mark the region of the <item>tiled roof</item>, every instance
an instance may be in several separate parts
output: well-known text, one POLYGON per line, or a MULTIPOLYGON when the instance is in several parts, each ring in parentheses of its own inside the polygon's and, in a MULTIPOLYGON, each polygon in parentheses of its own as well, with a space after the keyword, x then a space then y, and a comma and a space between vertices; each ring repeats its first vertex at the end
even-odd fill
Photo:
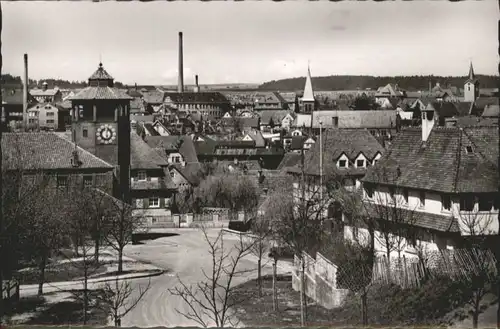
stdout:
MULTIPOLYGON (((354 162, 357 157, 361 153, 370 161, 374 159, 379 153, 383 155, 384 149, 368 130, 362 129, 327 129, 323 135, 323 164, 324 168, 336 170, 336 162, 344 153, 350 161, 354 162)), ((319 175, 320 145, 319 140, 305 155, 304 163, 306 173, 313 175, 319 175)), ((361 174, 366 170, 363 168, 359 170, 349 171, 340 168, 338 172, 345 172, 349 174, 361 174)))
POLYGON ((138 181, 132 180, 131 185, 131 189, 134 190, 159 190, 172 189, 176 189, 175 185, 171 179, 170 174, 166 175, 162 176, 164 177, 159 177, 159 179, 154 181, 138 181))
POLYGON ((468 116, 470 113, 471 115, 471 108, 473 103, 471 102, 458 102, 454 104, 457 109, 459 117, 460 116, 468 116))
MULTIPOLYGON (((71 161, 75 145, 70 141, 60 137, 54 133, 42 132, 31 132, 29 133, 3 133, 2 142, 2 152, 3 162, 6 169, 15 169, 20 167, 26 170, 30 170, 43 169, 47 170, 62 169, 69 169, 73 168, 71 161)), ((80 147, 76 147, 82 165, 76 169, 103 168, 111 169, 113 166, 80 147)))
POLYGON ((188 136, 178 136, 173 135, 169 136, 146 136, 145 141, 151 148, 158 149, 162 149, 177 150, 183 157, 186 163, 198 163, 198 160, 193 140, 188 136))
POLYGON ((233 117, 229 118, 223 117, 221 120, 222 125, 225 126, 231 126, 235 124, 236 121, 242 129, 247 128, 259 128, 259 126, 260 118, 256 117, 250 117, 252 118, 244 117, 233 117))
POLYGON ((424 145, 421 140, 422 136, 421 129, 413 128, 406 128, 396 136, 388 150, 375 167, 370 168, 363 181, 369 182, 396 185, 404 187, 448 193, 455 193, 468 192, 472 193, 487 192, 494 192, 498 190, 497 182, 499 178, 497 168, 498 146, 498 138, 497 127, 486 127, 450 128, 434 127, 424 145), (472 147, 472 153, 468 153, 467 148, 472 147))
POLYGON ((297 128, 304 127, 311 128, 312 116, 311 114, 297 114, 292 124, 293 127, 299 127, 297 128))
POLYGON ((100 63, 98 68, 89 78, 89 80, 113 80, 113 78, 103 67, 102 63, 100 63))
POLYGON ((59 90, 60 89, 45 89, 47 90, 39 89, 32 89, 28 92, 33 96, 55 96, 59 90))
POLYGON ((499 101, 498 97, 478 97, 474 103, 475 107, 480 110, 482 111, 488 105, 499 105, 499 101))
POLYGON ((381 110, 373 111, 367 110, 365 111, 359 110, 357 111, 314 111, 312 114, 312 128, 319 128, 319 120, 323 121, 323 127, 333 127, 333 117, 338 117, 338 128, 378 128, 385 129, 395 127, 396 123, 396 110, 381 110))
MULTIPOLYGON (((138 98, 135 98, 130 102, 130 106, 131 112, 143 112, 145 111, 144 107, 144 103, 142 99, 138 98)), ((132 95, 131 97, 133 97, 132 95)))
POLYGON ((499 117, 500 107, 499 105, 487 105, 484 109, 483 114, 482 112, 482 117, 499 117))
POLYGON ((293 136, 291 142, 291 150, 299 150, 303 148, 304 144, 304 143, 308 138, 305 136, 293 136))
POLYGON ((252 129, 245 132, 254 142, 255 140, 255 146, 258 147, 265 147, 266 143, 266 142, 261 132, 257 130, 252 129))
POLYGON ((287 168, 293 167, 300 164, 301 158, 301 154, 297 153, 293 153, 291 152, 289 153, 285 153, 284 156, 277 169, 280 171, 286 171, 287 168))
POLYGON ((218 163, 217 164, 224 168, 228 168, 230 166, 235 169, 244 170, 246 167, 246 170, 251 171, 256 171, 261 170, 261 167, 258 160, 244 160, 238 161, 235 165, 234 161, 228 160, 220 160, 216 162, 218 163))
POLYGON ((455 118, 456 122, 457 122, 457 126, 462 127, 467 127, 474 126, 479 127, 483 126, 486 127, 497 126, 499 121, 495 118, 471 116, 464 116, 462 117, 455 118))
POLYGON ((137 115, 131 114, 130 117, 130 121, 139 122, 148 122, 152 123, 156 120, 155 119, 153 115, 137 115))
POLYGON ((153 91, 146 91, 142 93, 144 101, 149 104, 159 104, 163 103, 165 93, 161 91, 155 90, 151 90, 153 91))
MULTIPOLYGON (((2 89, 2 103, 9 104, 18 105, 22 105, 23 103, 23 89, 17 89, 9 88, 11 89, 4 88, 6 89, 2 89)), ((28 94, 29 102, 30 103, 35 103, 36 101, 33 97, 32 95, 28 94)))
POLYGON ((127 91, 127 94, 131 96, 132 97, 141 99, 140 98, 142 97, 142 93, 135 89, 131 89, 127 91))
POLYGON ((215 150, 218 142, 210 138, 203 136, 201 137, 205 140, 203 141, 198 141, 194 143, 197 155, 213 155, 215 152, 215 150))
POLYGON ((69 98, 71 100, 81 100, 104 99, 125 100, 132 100, 133 98, 128 95, 123 91, 119 89, 107 86, 90 86, 85 88, 80 91, 75 95, 69 98))
POLYGON ((428 109, 432 109, 433 108, 436 113, 437 113, 439 117, 446 118, 455 117, 453 116, 458 116, 459 114, 458 110, 453 103, 447 102, 433 102, 428 105, 428 109))
POLYGON ((175 165, 176 168, 187 181, 191 184, 195 186, 199 184, 201 180, 201 178, 200 173, 202 169, 201 164, 198 162, 189 162, 183 167, 180 165, 175 165))
POLYGON ((287 110, 267 110, 263 111, 259 111, 261 112, 259 113, 261 125, 268 125, 272 119, 275 125, 281 125, 281 121, 291 112, 287 110))
POLYGON ((142 138, 135 133, 131 133, 131 169, 158 169, 162 166, 167 166, 168 164, 166 160, 162 157, 152 148, 148 144, 142 140, 142 138))
POLYGON ((154 128, 152 123, 148 122, 144 122, 143 125, 144 129, 152 136, 160 136, 160 135, 154 128))
POLYGON ((168 92, 165 94, 165 98, 169 97, 173 103, 228 103, 229 105, 229 100, 225 96, 219 92, 185 92, 181 93, 175 92, 168 92))
MULTIPOLYGON (((409 224, 428 229, 444 232, 448 232, 459 233, 460 231, 459 224, 457 220, 451 216, 420 212, 416 211, 398 208, 401 218, 409 220, 409 224)), ((374 205, 366 202, 363 208, 365 214, 371 214, 376 216, 376 214, 386 213, 392 210, 390 207, 379 205, 374 205)))

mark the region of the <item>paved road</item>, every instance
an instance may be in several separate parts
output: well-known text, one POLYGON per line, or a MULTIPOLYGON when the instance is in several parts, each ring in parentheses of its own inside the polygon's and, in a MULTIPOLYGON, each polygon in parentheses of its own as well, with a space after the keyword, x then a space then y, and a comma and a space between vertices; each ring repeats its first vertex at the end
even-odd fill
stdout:
MULTIPOLYGON (((149 262, 159 267, 170 270, 171 273, 151 278, 151 287, 139 304, 122 321, 122 326, 138 326, 142 327, 165 326, 171 327, 176 326, 199 326, 196 322, 186 319, 175 310, 178 309, 184 312, 188 311, 188 306, 178 297, 171 294, 168 290, 180 285, 176 275, 178 275, 186 285, 196 284, 204 279, 202 270, 211 270, 211 258, 203 234, 200 230, 186 229, 173 229, 168 231, 179 235, 147 241, 143 245, 127 246, 125 250, 125 255, 138 260, 149 262)), ((240 261, 240 269, 245 270, 255 269, 254 271, 236 279, 234 283, 236 285, 254 277, 256 277, 256 262, 251 256, 240 261)), ((234 247, 238 240, 232 237, 226 237, 224 241, 224 248, 234 247)), ((146 285, 149 279, 137 279, 132 282, 137 286, 146 285)), ((210 229, 207 234, 213 239, 217 236, 219 229, 210 229)), ((271 266, 266 266, 262 273, 271 273, 271 266)))

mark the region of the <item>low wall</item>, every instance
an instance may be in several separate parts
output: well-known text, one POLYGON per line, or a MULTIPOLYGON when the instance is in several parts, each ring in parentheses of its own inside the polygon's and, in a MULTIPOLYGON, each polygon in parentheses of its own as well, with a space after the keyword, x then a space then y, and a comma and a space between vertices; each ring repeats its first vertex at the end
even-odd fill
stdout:
MULTIPOLYGON (((305 289, 306 295, 320 305, 328 309, 331 309, 342 306, 349 292, 347 289, 336 289, 336 277, 337 267, 322 255, 318 253, 315 259, 306 253, 304 253, 303 258, 306 263, 305 270, 305 289)), ((294 261, 294 265, 295 269, 292 274, 292 288, 296 291, 301 291, 300 274, 301 269, 299 257, 295 256, 294 261)))

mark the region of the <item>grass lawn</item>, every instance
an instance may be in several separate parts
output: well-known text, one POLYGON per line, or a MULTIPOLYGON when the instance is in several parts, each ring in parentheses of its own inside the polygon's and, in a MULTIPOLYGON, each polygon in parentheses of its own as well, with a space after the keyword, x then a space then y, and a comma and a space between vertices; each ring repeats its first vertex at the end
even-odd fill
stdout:
MULTIPOLYGON (((21 298, 19 302, 14 309, 10 311, 8 315, 12 318, 11 324, 38 325, 83 325, 83 291, 73 291, 69 292, 57 292, 66 294, 70 296, 49 303, 49 298, 53 294, 48 294, 41 297, 33 297, 21 298)), ((106 326, 108 323, 108 316, 111 312, 108 308, 96 305, 96 297, 104 292, 101 290, 93 290, 89 292, 89 308, 87 318, 87 325, 96 326, 106 326)))
MULTIPOLYGON (((82 261, 76 261, 74 262, 70 262, 57 264, 53 264, 47 267, 45 271, 45 282, 49 282, 70 281, 84 277, 84 269, 82 261)), ((31 268, 18 273, 17 277, 21 285, 26 284, 38 284, 39 271, 35 268, 31 268)), ((113 262, 106 261, 92 266, 88 270, 88 275, 93 276, 106 273, 107 267, 113 262)))

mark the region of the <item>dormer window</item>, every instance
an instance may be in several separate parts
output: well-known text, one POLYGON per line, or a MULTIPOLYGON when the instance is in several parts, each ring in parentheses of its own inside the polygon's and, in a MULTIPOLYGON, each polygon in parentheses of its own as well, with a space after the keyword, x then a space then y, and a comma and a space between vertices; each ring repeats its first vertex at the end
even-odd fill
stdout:
POLYGON ((338 163, 339 167, 342 168, 346 168, 347 166, 347 161, 345 160, 339 160, 338 163))
POLYGON ((474 151, 472 146, 471 145, 467 145, 469 146, 466 146, 466 150, 467 154, 472 154, 473 152, 474 151))
POLYGON ((365 160, 361 159, 356 161, 356 165, 359 169, 359 167, 364 167, 365 165, 365 160))

